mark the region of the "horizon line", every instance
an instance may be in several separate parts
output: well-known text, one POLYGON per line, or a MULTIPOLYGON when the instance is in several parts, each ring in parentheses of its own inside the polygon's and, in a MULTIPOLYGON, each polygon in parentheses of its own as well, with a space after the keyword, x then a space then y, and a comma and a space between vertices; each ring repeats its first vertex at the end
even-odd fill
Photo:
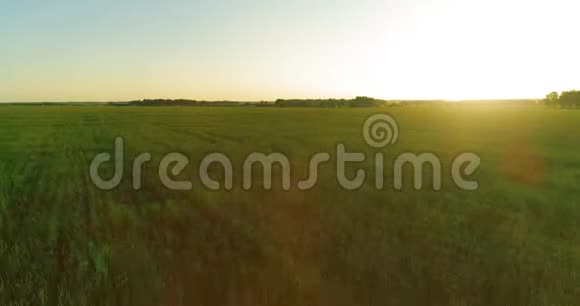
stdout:
POLYGON ((130 100, 111 100, 107 101, 101 100, 88 100, 84 101, 80 100, 58 101, 0 101, 0 104, 22 104, 61 103, 65 104, 76 103, 124 103, 149 100, 161 100, 174 101, 179 100, 203 102, 223 102, 246 103, 275 102, 278 100, 353 100, 357 97, 365 97, 371 98, 382 101, 414 102, 470 102, 487 101, 491 102, 496 101, 510 101, 541 100, 544 98, 481 98, 459 99, 389 99, 377 98, 369 96, 356 96, 356 97, 346 98, 334 98, 330 97, 326 98, 279 98, 272 100, 267 99, 265 100, 240 100, 220 99, 212 100, 183 98, 150 98, 130 100))

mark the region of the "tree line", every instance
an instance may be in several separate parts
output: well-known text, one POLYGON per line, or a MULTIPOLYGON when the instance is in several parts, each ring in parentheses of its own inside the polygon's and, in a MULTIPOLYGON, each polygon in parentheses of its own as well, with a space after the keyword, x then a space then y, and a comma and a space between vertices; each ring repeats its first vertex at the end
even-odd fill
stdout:
POLYGON ((109 105, 120 106, 243 106, 266 107, 310 107, 331 108, 354 107, 378 107, 399 105, 400 101, 393 101, 381 100, 364 96, 360 96, 353 99, 280 99, 275 101, 249 102, 223 101, 202 101, 183 99, 148 99, 126 102, 115 102, 109 103, 109 105))
POLYGON ((573 90, 571 91, 565 91, 560 94, 557 92, 552 92, 548 94, 544 100, 545 104, 549 106, 555 107, 568 108, 580 108, 580 91, 573 90))
POLYGON ((230 101, 202 101, 183 99, 146 99, 142 100, 132 101, 125 103, 110 103, 116 105, 139 106, 237 106, 242 105, 242 103, 230 101))
POLYGON ((329 108, 352 107, 374 107, 391 106, 397 103, 391 101, 381 100, 369 97, 364 96, 360 96, 353 99, 293 99, 287 100, 283 99, 279 99, 274 102, 274 105, 280 107, 322 107, 329 108))

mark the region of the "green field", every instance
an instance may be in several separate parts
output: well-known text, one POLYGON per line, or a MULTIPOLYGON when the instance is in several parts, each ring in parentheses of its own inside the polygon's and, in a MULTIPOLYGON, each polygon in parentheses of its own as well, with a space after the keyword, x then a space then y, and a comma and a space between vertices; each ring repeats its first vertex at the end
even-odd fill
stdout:
MULTIPOLYGON (((449 105, 357 109, 176 107, 38 106, 0 106, 0 305, 290 305, 578 305, 580 293, 580 111, 552 109, 540 106, 449 105), (372 179, 356 192, 338 188, 332 163, 322 166, 318 185, 310 191, 283 191, 277 179, 272 191, 264 191, 259 185, 246 192, 236 180, 233 191, 206 190, 196 177, 199 159, 211 152, 223 152, 231 158, 238 179, 244 158, 251 152, 282 152, 291 159, 296 180, 305 177, 310 157, 317 152, 334 152, 337 143, 345 143, 349 151, 367 152, 370 159, 378 151, 365 144, 361 131, 365 119, 376 112, 385 112, 397 119, 400 130, 399 141, 385 150, 387 174, 395 155, 404 152, 436 152, 443 164, 443 186, 441 191, 415 191, 407 180, 404 191, 396 191, 387 177, 385 190, 376 190, 372 179), (116 136, 125 138, 125 176, 120 186, 110 192, 97 189, 89 178, 89 163, 100 152, 112 152, 116 136), (181 152, 192 160, 182 177, 193 180, 192 191, 172 191, 162 186, 157 175, 159 159, 169 152, 181 152), (481 166, 474 176, 480 183, 477 191, 460 191, 452 182, 449 172, 452 159, 462 152, 476 152, 481 158, 481 166), (154 160, 146 166, 142 190, 133 190, 130 172, 133 158, 142 152, 150 152, 154 160)), ((351 175, 355 167, 371 168, 370 161, 349 168, 351 175)))

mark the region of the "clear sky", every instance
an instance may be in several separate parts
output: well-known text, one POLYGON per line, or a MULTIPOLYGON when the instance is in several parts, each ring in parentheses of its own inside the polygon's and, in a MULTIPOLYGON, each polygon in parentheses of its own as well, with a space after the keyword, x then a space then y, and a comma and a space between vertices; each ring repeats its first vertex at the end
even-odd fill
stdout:
POLYGON ((578 37, 580 3, 576 0, 300 0, 191 1, 171 0, 160 1, 80 0, 0 0, 0 102, 37 101, 114 101, 150 98, 183 98, 217 100, 265 100, 284 98, 350 97, 364 95, 388 99, 449 99, 542 97, 551 90, 580 89, 580 41, 578 37))

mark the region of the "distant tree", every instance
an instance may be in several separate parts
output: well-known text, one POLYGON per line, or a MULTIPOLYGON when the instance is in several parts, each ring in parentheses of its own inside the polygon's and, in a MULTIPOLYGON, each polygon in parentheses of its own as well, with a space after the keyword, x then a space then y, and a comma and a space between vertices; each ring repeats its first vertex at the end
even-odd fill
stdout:
POLYGON ((559 96, 558 92, 550 92, 546 97, 544 101, 546 105, 551 106, 558 106, 559 104, 559 100, 560 96, 559 96))
POLYGON ((359 96, 355 98, 355 99, 351 101, 350 106, 353 107, 370 107, 375 106, 379 103, 378 102, 376 99, 369 97, 363 96, 359 96))
POLYGON ((580 91, 574 90, 572 91, 566 91, 561 94, 559 99, 559 103, 562 107, 567 108, 573 108, 580 107, 580 91))

